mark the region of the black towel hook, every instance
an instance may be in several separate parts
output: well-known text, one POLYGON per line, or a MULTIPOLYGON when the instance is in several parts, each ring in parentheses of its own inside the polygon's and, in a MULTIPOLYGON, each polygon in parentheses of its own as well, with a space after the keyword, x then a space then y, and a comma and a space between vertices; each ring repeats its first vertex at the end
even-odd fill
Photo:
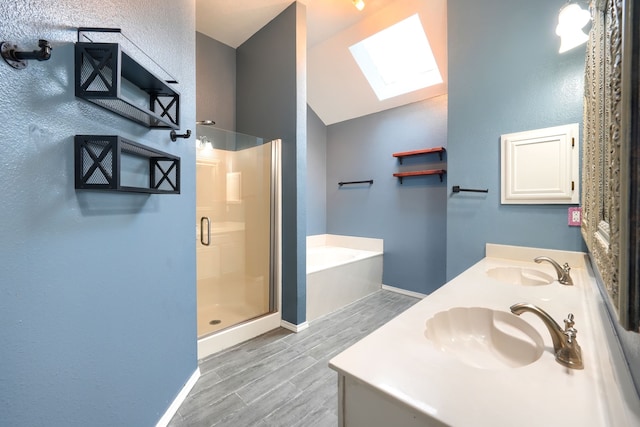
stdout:
POLYGON ((18 47, 15 43, 3 41, 0 45, 0 54, 7 64, 16 69, 24 69, 27 65, 27 60, 33 60, 44 61, 50 59, 52 48, 48 40, 40 39, 38 43, 40 50, 35 50, 31 52, 18 51, 18 47))
POLYGON ((181 138, 188 139, 191 135, 191 130, 187 129, 186 133, 182 134, 178 134, 174 131, 176 130, 171 130, 170 135, 170 137, 173 142, 177 141, 177 138, 181 138))

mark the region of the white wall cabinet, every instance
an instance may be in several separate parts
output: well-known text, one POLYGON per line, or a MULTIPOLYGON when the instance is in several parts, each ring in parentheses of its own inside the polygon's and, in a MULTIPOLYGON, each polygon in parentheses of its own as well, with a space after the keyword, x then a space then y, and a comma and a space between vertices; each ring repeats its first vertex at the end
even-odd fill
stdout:
POLYGON ((567 125, 501 135, 501 204, 579 204, 580 187, 579 168, 579 125, 576 123, 567 125))

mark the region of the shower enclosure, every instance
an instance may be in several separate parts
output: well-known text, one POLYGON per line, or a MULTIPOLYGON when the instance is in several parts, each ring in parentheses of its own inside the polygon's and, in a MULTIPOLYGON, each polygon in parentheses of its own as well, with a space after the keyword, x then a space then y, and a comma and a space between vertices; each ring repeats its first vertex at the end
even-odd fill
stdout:
MULTIPOLYGON (((199 357, 233 344, 226 340, 224 344, 209 345, 209 351, 200 350, 200 343, 209 338, 225 332, 277 312, 276 296, 277 290, 277 228, 279 141, 265 141, 260 138, 219 129, 211 126, 197 125, 196 132, 196 225, 197 269, 197 332, 199 340, 199 357)), ((279 325, 271 321, 272 326, 258 328, 257 334, 279 325)))

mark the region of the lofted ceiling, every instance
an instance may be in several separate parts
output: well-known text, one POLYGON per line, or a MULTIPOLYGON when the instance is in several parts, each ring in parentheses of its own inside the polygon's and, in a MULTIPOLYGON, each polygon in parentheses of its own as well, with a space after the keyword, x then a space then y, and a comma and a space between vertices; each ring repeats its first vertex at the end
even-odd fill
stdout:
MULTIPOLYGON (((307 100, 309 105, 327 125, 396 107, 447 93, 446 0, 365 0, 366 6, 363 11, 358 11, 353 5, 351 0, 298 0, 307 7, 307 100), (382 101, 378 100, 350 53, 348 47, 416 13, 419 14, 439 67, 442 76, 445 81, 441 84, 382 101)), ((196 0, 196 30, 235 49, 289 6, 293 0, 196 0)))

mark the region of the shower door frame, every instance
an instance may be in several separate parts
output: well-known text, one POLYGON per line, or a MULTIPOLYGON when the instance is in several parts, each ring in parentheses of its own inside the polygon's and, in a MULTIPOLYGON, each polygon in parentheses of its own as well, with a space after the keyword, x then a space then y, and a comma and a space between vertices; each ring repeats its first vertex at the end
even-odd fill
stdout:
POLYGON ((265 142, 265 144, 271 143, 270 219, 270 259, 269 274, 270 278, 269 303, 269 312, 261 316, 244 321, 208 335, 197 339, 197 358, 201 359, 222 350, 277 328, 281 326, 281 246, 281 142, 280 138, 265 142))

